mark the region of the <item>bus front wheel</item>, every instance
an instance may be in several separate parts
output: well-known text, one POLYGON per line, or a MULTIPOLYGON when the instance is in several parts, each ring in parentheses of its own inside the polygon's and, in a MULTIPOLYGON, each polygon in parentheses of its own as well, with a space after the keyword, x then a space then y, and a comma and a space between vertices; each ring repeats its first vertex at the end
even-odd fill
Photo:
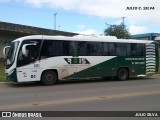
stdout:
POLYGON ((48 71, 44 71, 42 74, 41 79, 41 83, 44 85, 52 85, 56 84, 58 79, 57 80, 57 75, 54 71, 50 70, 46 70, 48 71))
POLYGON ((120 68, 117 73, 117 79, 123 81, 123 80, 127 80, 129 75, 128 70, 129 69, 124 68, 120 68))

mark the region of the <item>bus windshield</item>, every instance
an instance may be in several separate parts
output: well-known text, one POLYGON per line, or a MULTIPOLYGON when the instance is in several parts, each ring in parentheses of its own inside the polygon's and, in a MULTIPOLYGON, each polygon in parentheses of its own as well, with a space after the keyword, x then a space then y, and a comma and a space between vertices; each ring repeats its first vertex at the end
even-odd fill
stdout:
POLYGON ((17 62, 17 67, 19 67, 29 64, 33 62, 35 62, 36 58, 37 59, 40 47, 41 41, 39 40, 26 40, 24 41, 23 41, 21 45, 18 53, 17 62), (25 55, 23 55, 22 50, 23 45, 27 44, 31 44, 26 47, 27 54, 25 55), (36 43, 36 45, 32 45, 31 43, 36 43))
POLYGON ((19 43, 19 41, 15 41, 17 42, 13 42, 12 41, 11 46, 7 55, 6 62, 6 67, 8 68, 13 64, 15 59, 16 53, 19 43))

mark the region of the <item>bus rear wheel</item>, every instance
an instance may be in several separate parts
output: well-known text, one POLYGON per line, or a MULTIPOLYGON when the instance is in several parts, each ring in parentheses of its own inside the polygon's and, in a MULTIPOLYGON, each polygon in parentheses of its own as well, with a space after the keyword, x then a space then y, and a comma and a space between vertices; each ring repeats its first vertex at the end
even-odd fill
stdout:
POLYGON ((57 75, 54 71, 50 70, 46 70, 48 71, 44 71, 41 77, 41 83, 44 85, 53 85, 57 83, 58 79, 57 80, 57 75))
POLYGON ((120 68, 117 73, 117 79, 121 81, 127 80, 129 75, 128 70, 125 68, 120 68))

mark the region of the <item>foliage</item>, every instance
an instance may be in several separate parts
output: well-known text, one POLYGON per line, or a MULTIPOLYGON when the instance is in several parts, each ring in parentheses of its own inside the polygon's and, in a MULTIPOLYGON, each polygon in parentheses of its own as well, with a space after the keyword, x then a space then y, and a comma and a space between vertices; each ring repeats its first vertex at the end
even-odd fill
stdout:
POLYGON ((130 33, 129 32, 126 28, 126 26, 122 23, 119 25, 109 25, 107 24, 109 27, 104 30, 104 33, 107 37, 108 35, 111 36, 115 36, 119 39, 128 39, 130 37, 130 33))

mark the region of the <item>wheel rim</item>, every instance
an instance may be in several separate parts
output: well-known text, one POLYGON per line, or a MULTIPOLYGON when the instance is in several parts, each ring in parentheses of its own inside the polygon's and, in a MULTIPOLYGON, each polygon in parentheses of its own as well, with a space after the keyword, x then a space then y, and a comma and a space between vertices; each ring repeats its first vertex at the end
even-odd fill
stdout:
POLYGON ((119 69, 117 76, 119 80, 126 80, 128 77, 128 71, 125 69, 119 69))
POLYGON ((120 77, 123 78, 127 77, 126 76, 126 72, 125 71, 121 71, 120 73, 120 77))
POLYGON ((47 74, 46 76, 46 80, 49 81, 53 81, 53 77, 54 78, 52 74, 47 74))

